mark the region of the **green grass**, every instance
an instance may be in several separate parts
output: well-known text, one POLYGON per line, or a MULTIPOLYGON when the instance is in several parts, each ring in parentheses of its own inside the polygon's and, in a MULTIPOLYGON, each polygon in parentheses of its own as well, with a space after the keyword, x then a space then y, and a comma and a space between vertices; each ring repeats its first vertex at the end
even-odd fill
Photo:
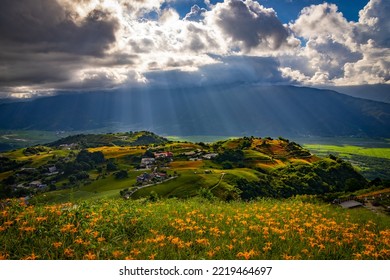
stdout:
POLYGON ((270 157, 267 155, 258 151, 254 150, 244 150, 244 154, 245 158, 249 159, 262 160, 266 161, 270 160, 270 157))
POLYGON ((256 171, 252 169, 246 168, 235 168, 237 169, 227 170, 222 171, 225 172, 227 174, 233 175, 236 177, 245 179, 249 181, 257 181, 259 177, 259 172, 256 171))
POLYGON ((314 151, 318 153, 337 153, 344 156, 357 155, 373 157, 379 158, 390 159, 390 148, 380 148, 366 147, 346 145, 339 146, 335 145, 323 145, 309 144, 305 144, 304 147, 310 150, 314 151))
POLYGON ((15 151, 6 152, 2 153, 2 155, 9 158, 13 160, 24 161, 31 160, 32 162, 31 166, 33 167, 37 167, 47 163, 49 161, 55 157, 67 157, 71 151, 67 150, 51 150, 46 152, 42 152, 34 155, 26 155, 23 153, 24 149, 19 149, 15 151))
POLYGON ((301 139, 302 143, 307 143, 303 146, 319 156, 325 156, 332 154, 338 156, 354 165, 359 172, 364 176, 370 180, 375 178, 390 179, 390 146, 388 141, 382 139, 350 138, 321 138, 317 139, 301 139))
POLYGON ((334 260, 349 259, 390 259, 390 217, 375 214, 366 209, 346 210, 334 206, 312 202, 304 197, 285 200, 263 200, 247 203, 237 201, 229 203, 218 201, 211 202, 197 198, 185 200, 171 199, 152 203, 145 200, 132 200, 114 199, 92 200, 72 204, 39 205, 26 207, 17 200, 11 200, 0 214, 0 259, 149 259, 173 260, 178 259, 305 259, 330 259, 334 260))
POLYGON ((133 198, 138 198, 148 196, 151 191, 155 191, 159 196, 166 197, 179 197, 184 198, 189 197, 196 196, 200 188, 210 188, 214 186, 218 183, 220 176, 219 174, 204 174, 194 173, 194 171, 181 171, 178 178, 159 184, 145 188, 139 190, 133 194, 133 198))
POLYGON ((116 179, 112 174, 103 179, 95 180, 88 184, 77 187, 69 188, 45 193, 38 196, 34 198, 42 203, 57 203, 74 202, 91 198, 93 199, 100 198, 119 197, 119 191, 128 188, 132 188, 136 181, 136 177, 142 173, 141 171, 133 171, 129 173, 129 178, 123 179, 116 179))

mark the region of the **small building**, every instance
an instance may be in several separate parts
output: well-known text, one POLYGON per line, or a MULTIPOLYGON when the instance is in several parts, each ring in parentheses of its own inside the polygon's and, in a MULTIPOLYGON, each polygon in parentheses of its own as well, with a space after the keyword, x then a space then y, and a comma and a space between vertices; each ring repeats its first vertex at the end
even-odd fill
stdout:
POLYGON ((33 188, 37 188, 41 189, 47 187, 47 185, 46 184, 42 184, 42 182, 38 180, 37 181, 33 181, 29 183, 29 187, 33 188))
POLYGON ((151 168, 155 163, 155 158, 142 158, 141 160, 140 167, 143 168, 151 168))
POLYGON ((58 171, 57 170, 56 166, 52 166, 48 167, 48 169, 49 173, 53 173, 58 171))
POLYGON ((358 207, 362 207, 363 205, 363 204, 357 201, 353 200, 349 200, 347 201, 341 202, 339 205, 344 208, 347 209, 355 208, 358 207))
POLYGON ((146 173, 144 173, 138 176, 137 177, 137 183, 141 183, 149 181, 151 178, 150 174, 146 173))
POLYGON ((69 144, 63 144, 59 145, 60 150, 61 149, 68 150, 73 150, 78 148, 78 144, 76 143, 73 143, 69 144))
POLYGON ((27 187, 22 183, 21 183, 17 185, 13 188, 16 189, 26 189, 27 187))
POLYGON ((216 153, 211 153, 203 155, 204 160, 205 159, 208 159, 209 160, 214 158, 218 156, 218 154, 216 153))
POLYGON ((155 153, 154 154, 154 155, 156 159, 161 158, 171 158, 173 157, 173 153, 171 152, 157 152, 155 153))
POLYGON ((154 173, 154 178, 158 179, 159 180, 165 180, 167 176, 167 174, 163 173, 154 173))

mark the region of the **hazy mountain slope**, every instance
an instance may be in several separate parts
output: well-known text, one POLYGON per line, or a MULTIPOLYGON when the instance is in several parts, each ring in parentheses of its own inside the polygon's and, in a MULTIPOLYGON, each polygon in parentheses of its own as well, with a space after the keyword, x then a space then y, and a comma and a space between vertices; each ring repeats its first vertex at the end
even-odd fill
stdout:
POLYGON ((166 89, 134 90, 110 92, 99 92, 91 94, 70 94, 38 99, 28 102, 0 104, 0 129, 80 130, 108 127, 113 129, 148 130, 165 135, 242 135, 299 136, 306 135, 329 136, 375 136, 390 137, 390 105, 383 103, 349 97, 332 91, 288 86, 270 86, 230 85, 228 86, 185 89, 166 89))
POLYGON ((343 94, 344 94, 355 97, 360 98, 376 101, 388 103, 390 103, 390 85, 381 84, 379 85, 363 85, 355 86, 333 87, 328 89, 334 90, 343 94))

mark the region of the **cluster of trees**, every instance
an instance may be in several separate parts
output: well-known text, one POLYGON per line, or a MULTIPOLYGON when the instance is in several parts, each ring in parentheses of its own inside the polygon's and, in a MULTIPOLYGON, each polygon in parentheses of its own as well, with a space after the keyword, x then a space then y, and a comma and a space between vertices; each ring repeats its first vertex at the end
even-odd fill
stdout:
POLYGON ((135 146, 140 145, 159 144, 163 144, 169 141, 165 138, 161 137, 151 132, 143 131, 139 132, 116 133, 100 134, 81 134, 69 136, 58 140, 49 144, 51 146, 59 146, 65 144, 77 144, 81 148, 85 149, 85 148, 105 146, 111 146, 114 144, 120 146, 135 146))
POLYGON ((243 167, 244 165, 244 154, 242 150, 240 149, 227 149, 221 153, 218 154, 214 159, 215 162, 221 165, 223 169, 231 169, 235 167, 243 167))
POLYGON ((285 148, 287 152, 288 151, 290 155, 290 156, 297 157, 304 157, 311 156, 310 152, 304 149, 298 144, 294 142, 286 142, 288 143, 285 148))
POLYGON ((299 164, 291 165, 282 169, 276 169, 268 174, 264 174, 258 181, 250 182, 245 179, 240 179, 236 181, 236 186, 240 191, 240 195, 242 199, 247 200, 253 199, 257 197, 267 197, 284 198, 300 194, 322 194, 336 192, 352 192, 367 187, 368 182, 364 177, 354 170, 351 164, 336 158, 327 158, 311 165, 299 164))
POLYGON ((30 162, 24 161, 20 161, 12 160, 6 157, 0 157, 0 173, 12 170, 15 170, 29 163, 30 162))
POLYGON ((48 148, 47 148, 43 146, 33 146, 31 147, 26 148, 23 150, 23 154, 27 156, 29 155, 33 155, 48 151, 48 148))
POLYGON ((81 178, 85 176, 81 175, 76 175, 83 171, 89 171, 95 168, 100 164, 104 163, 105 159, 103 153, 99 151, 97 152, 90 152, 86 150, 81 150, 77 156, 74 162, 57 162, 56 166, 58 170, 63 170, 65 176, 75 175, 76 178, 81 178))

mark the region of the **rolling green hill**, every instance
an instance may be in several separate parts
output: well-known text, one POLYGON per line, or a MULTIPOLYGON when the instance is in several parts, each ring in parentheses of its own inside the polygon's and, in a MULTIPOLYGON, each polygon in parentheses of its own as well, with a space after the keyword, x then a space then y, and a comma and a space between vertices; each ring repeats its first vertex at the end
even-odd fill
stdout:
POLYGON ((168 142, 168 140, 155 134, 151 132, 145 131, 138 132, 113 133, 107 134, 82 134, 72 135, 67 137, 48 144, 47 145, 51 147, 58 147, 62 145, 68 145, 75 144, 83 148, 95 147, 110 146, 135 146, 139 145, 162 144, 168 142))
POLYGON ((378 214, 366 209, 345 210, 338 206, 324 203, 324 199, 342 198, 354 194, 362 200, 376 196, 375 207, 387 206, 388 200, 380 199, 389 192, 379 181, 369 182, 348 163, 335 156, 320 158, 294 142, 284 139, 245 137, 214 142, 209 144, 169 141, 147 132, 136 133, 78 136, 42 146, 34 146, 0 154, 0 178, 1 182, 0 215, 0 259, 388 259, 390 255, 388 248, 390 221, 388 215, 378 214), (120 140, 121 146, 113 143, 120 140))
POLYGON ((152 133, 143 131, 126 133, 78 135, 67 137, 43 146, 35 146, 1 154, 2 169, 0 171, 2 197, 34 195, 33 201, 44 203, 49 202, 66 202, 93 198, 126 196, 135 199, 149 196, 152 191, 159 197, 176 198, 185 198, 197 196, 201 193, 227 200, 241 199, 250 200, 259 197, 284 198, 300 194, 322 194, 342 192, 352 192, 366 187, 368 183, 350 164, 336 157, 321 158, 314 155, 296 143, 280 137, 278 139, 249 137, 237 138, 209 143, 198 143, 170 141, 152 133), (153 161, 148 165, 144 165, 145 160, 153 161))

